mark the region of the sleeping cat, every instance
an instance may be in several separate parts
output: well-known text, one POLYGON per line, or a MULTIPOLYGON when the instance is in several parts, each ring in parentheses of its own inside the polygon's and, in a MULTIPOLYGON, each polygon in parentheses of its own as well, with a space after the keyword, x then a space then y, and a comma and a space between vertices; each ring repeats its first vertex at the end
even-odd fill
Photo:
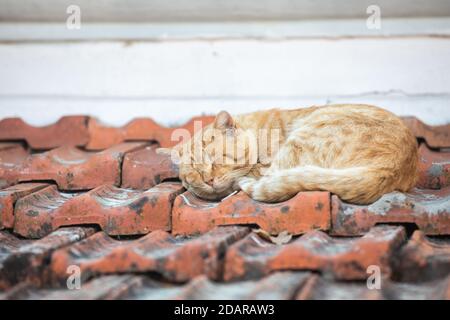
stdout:
POLYGON ((366 204, 374 202, 384 194, 395 190, 406 192, 414 186, 417 178, 418 149, 416 139, 399 118, 389 112, 377 107, 366 105, 330 105, 292 110, 282 110, 276 109, 251 113, 233 117, 225 111, 220 112, 213 123, 197 133, 189 140, 179 144, 171 150, 158 149, 159 153, 169 153, 179 161, 180 177, 185 188, 200 197, 210 200, 219 200, 238 190, 242 190, 255 200, 266 202, 277 202, 286 200, 301 191, 330 191, 346 201, 357 204, 366 204))

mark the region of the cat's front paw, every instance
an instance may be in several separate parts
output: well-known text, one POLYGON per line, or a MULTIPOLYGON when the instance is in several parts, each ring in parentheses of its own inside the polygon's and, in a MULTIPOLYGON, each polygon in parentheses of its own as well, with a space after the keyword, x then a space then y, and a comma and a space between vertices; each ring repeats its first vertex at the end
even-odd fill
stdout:
POLYGON ((241 190, 248 194, 249 195, 251 195, 253 191, 253 188, 254 184, 258 181, 254 178, 246 177, 242 178, 241 178, 238 183, 241 190))

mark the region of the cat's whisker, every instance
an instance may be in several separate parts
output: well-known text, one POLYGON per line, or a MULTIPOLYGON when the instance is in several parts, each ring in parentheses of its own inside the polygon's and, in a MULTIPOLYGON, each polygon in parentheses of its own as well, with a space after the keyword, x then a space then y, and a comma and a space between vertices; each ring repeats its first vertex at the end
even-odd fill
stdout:
POLYGON ((191 203, 190 202, 187 197, 183 194, 180 195, 183 200, 188 206, 193 207, 197 207, 197 206, 191 203))
POLYGON ((237 193, 239 192, 237 191, 235 191, 233 192, 221 200, 221 202, 231 197, 237 193))

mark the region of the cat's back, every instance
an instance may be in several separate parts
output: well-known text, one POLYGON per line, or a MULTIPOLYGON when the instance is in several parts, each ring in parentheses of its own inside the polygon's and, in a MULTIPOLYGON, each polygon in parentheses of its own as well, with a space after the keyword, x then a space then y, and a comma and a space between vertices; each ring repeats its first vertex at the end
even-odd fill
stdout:
POLYGON ((312 108, 306 115, 298 114, 291 126, 291 134, 301 138, 304 143, 304 150, 310 154, 310 158, 326 167, 345 167, 361 165, 371 162, 378 162, 399 168, 407 166, 413 173, 418 152, 416 139, 400 118, 390 112, 378 107, 367 105, 349 105, 330 105, 312 108))
POLYGON ((333 136, 337 136, 341 139, 349 139, 354 142, 369 143, 384 142, 388 143, 398 139, 403 140, 408 140, 407 143, 415 142, 415 138, 400 118, 388 111, 376 106, 357 104, 337 104, 310 108, 307 112, 302 114, 301 109, 291 124, 291 129, 299 131, 324 138, 328 135, 333 136))
POLYGON ((402 128, 406 128, 401 120, 394 114, 382 108, 370 105, 362 104, 334 104, 332 105, 318 106, 302 109, 293 110, 296 117, 296 122, 298 126, 305 125, 318 125, 322 128, 324 124, 331 125, 341 125, 345 126, 349 124, 358 124, 366 126, 379 126, 381 122, 387 121, 389 123, 401 124, 402 128))

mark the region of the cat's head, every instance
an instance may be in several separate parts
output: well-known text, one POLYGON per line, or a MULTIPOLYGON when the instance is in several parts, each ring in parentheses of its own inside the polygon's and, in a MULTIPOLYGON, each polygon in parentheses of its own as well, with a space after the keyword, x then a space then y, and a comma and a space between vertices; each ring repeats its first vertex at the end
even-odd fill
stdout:
POLYGON ((185 188, 199 197, 209 200, 218 200, 227 196, 235 191, 239 190, 238 183, 239 178, 243 177, 249 174, 256 162, 252 148, 256 143, 253 137, 248 131, 242 130, 229 113, 222 111, 217 116, 214 122, 210 125, 195 133, 191 139, 178 145, 171 149, 160 148, 157 152, 171 155, 173 161, 178 163, 179 167, 179 176, 185 188))

